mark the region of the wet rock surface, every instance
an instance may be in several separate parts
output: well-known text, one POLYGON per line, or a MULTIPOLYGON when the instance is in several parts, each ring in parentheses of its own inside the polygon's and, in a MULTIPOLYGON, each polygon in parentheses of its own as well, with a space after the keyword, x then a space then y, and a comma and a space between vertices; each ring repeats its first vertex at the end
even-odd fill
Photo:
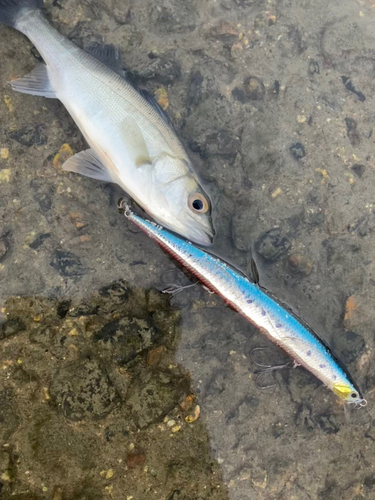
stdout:
POLYGON ((277 370, 257 379, 257 362, 271 366, 284 364, 289 360, 244 319, 197 285, 172 298, 179 311, 171 310, 167 298, 152 290, 175 265, 148 239, 117 213, 117 200, 124 194, 117 187, 61 171, 66 158, 88 146, 59 102, 12 92, 7 82, 29 72, 39 56, 26 39, 8 27, 0 26, 1 83, 0 122, 0 297, 10 297, 8 322, 0 326, 0 418, 2 442, 0 448, 0 497, 7 499, 68 500, 129 500, 213 500, 371 499, 374 494, 373 459, 374 427, 373 396, 375 268, 374 157, 374 11, 370 2, 223 0, 215 2, 89 0, 46 0, 46 12, 60 31, 84 47, 94 42, 112 43, 121 49, 126 73, 134 83, 164 97, 163 102, 212 201, 217 236, 213 251, 250 275, 252 256, 258 265, 260 284, 289 306, 333 347, 370 403, 365 409, 344 411, 334 396, 302 368, 277 370), (259 360, 253 348, 267 346, 259 360), (257 384, 273 387, 259 391, 257 384))

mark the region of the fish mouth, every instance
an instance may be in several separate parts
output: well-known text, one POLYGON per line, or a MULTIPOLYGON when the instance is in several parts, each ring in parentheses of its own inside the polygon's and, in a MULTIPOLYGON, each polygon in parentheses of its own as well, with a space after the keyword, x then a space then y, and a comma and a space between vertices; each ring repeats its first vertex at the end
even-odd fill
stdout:
POLYGON ((208 247, 212 246, 214 238, 214 230, 210 228, 190 228, 190 231, 187 232, 186 237, 188 240, 201 246, 208 247))

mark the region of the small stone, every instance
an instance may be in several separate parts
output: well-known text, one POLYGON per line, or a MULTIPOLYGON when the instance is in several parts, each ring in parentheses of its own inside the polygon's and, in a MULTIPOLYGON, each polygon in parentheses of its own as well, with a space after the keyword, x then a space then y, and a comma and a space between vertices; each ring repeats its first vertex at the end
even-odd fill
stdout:
POLYGON ((310 275, 311 274, 312 268, 312 263, 305 255, 297 254, 293 254, 289 256, 288 261, 290 271, 296 274, 300 274, 306 276, 310 275))
POLYGON ((43 387, 43 395, 45 400, 48 401, 50 400, 50 397, 48 387, 43 387))
POLYGON ((114 475, 114 470, 112 469, 108 469, 110 470, 103 470, 100 472, 100 476, 108 480, 109 479, 111 479, 114 475))
POLYGON ((68 335, 71 337, 74 337, 79 336, 79 333, 77 329, 75 328, 73 328, 73 329, 69 331, 68 335))
POLYGON ((39 124, 34 127, 26 126, 9 134, 10 138, 16 141, 20 144, 28 147, 45 145, 47 142, 47 136, 45 131, 46 127, 44 124, 39 124))
POLYGON ((176 421, 174 420, 170 420, 167 422, 167 426, 170 427, 174 427, 176 425, 176 421))
POLYGON ((180 426, 182 425, 176 425, 172 428, 172 432, 175 433, 180 431, 182 427, 180 426))
POLYGON ((359 100, 359 101, 363 102, 367 99, 366 98, 363 93, 357 90, 352 81, 349 77, 343 76, 341 78, 343 83, 348 90, 353 93, 356 94, 359 100))
POLYGON ((9 470, 7 470, 1 474, 0 479, 5 482, 12 482, 13 480, 9 470))
POLYGON ((138 468, 136 467, 141 467, 145 464, 146 458, 145 454, 143 453, 129 453, 126 458, 126 465, 131 469, 138 468))
POLYGON ((254 76, 251 76, 244 80, 244 87, 245 93, 248 99, 251 100, 262 100, 265 94, 265 87, 263 83, 259 78, 254 76))
POLYGON ((297 115, 297 122, 301 124, 305 123, 307 121, 307 117, 303 115, 297 115))
POLYGON ((0 237, 0 262, 5 258, 9 250, 10 245, 9 238, 9 234, 11 233, 7 233, 0 237))
POLYGON ((0 184, 3 183, 8 183, 10 182, 11 170, 9 169, 4 169, 0 170, 0 184))
POLYGON ((49 238, 51 237, 51 233, 44 233, 46 234, 41 234, 34 239, 29 245, 30 248, 35 250, 41 246, 42 246, 45 241, 49 238))
POLYGON ((356 298, 354 296, 350 296, 347 300, 345 305, 345 309, 344 322, 349 322, 352 318, 354 313, 357 309, 358 306, 356 298))
POLYGON ((79 277, 87 273, 89 269, 84 268, 79 257, 70 252, 60 251, 62 250, 57 250, 54 255, 53 259, 50 263, 51 266, 59 272, 61 276, 66 277, 79 277))
POLYGON ((288 251, 291 245, 287 237, 282 235, 280 228, 275 228, 261 234, 256 242, 255 246, 257 253, 261 255, 266 261, 270 262, 274 262, 284 254, 288 251))
POLYGON ((51 209, 53 201, 53 196, 56 190, 55 186, 50 186, 46 183, 44 179, 34 179, 30 182, 30 186, 34 191, 33 196, 35 201, 39 204, 41 211, 44 213, 48 212, 51 209))
POLYGON ((203 94, 202 88, 204 79, 199 69, 191 71, 189 86, 187 96, 187 100, 186 102, 188 110, 198 105, 202 98, 202 92, 203 94))
POLYGON ((4 103, 5 103, 7 107, 9 112, 12 113, 14 112, 15 108, 12 101, 11 97, 7 95, 4 95, 4 103))
POLYGON ((318 61, 312 60, 309 64, 308 70, 310 74, 311 75, 315 74, 319 74, 320 73, 320 69, 318 61))
POLYGON ((365 171, 365 165, 361 164, 354 164, 352 167, 352 169, 356 175, 360 178, 362 177, 365 171))
POLYGON ((66 143, 64 143, 61 147, 56 155, 54 156, 53 161, 53 166, 58 169, 62 169, 63 164, 71 157, 75 154, 74 153, 70 145, 66 143))
POLYGON ((26 330, 26 327, 22 320, 18 318, 11 318, 13 319, 9 319, 4 323, 0 325, 0 339, 7 338, 26 330))
POLYGON ((243 33, 239 33, 238 29, 235 23, 229 22, 223 20, 213 26, 209 25, 206 36, 213 38, 220 41, 225 47, 230 47, 235 43, 237 39, 243 39, 243 33), (242 37, 239 36, 242 34, 242 37))
POLYGON ((289 149, 290 152, 294 159, 298 160, 296 161, 300 160, 306 156, 306 154, 304 146, 299 142, 292 144, 289 149))
POLYGON ((169 85, 182 78, 182 72, 181 65, 177 61, 172 58, 172 55, 165 54, 152 60, 149 64, 144 67, 140 73, 134 73, 129 75, 135 83, 150 80, 152 80, 162 85, 169 85))
POLYGON ((0 158, 5 160, 9 158, 9 149, 7 148, 0 148, 0 158))
POLYGON ((200 406, 198 405, 197 404, 192 414, 185 417, 185 421, 190 424, 191 423, 195 422, 199 418, 200 414, 200 406))
POLYGON ((166 90, 163 86, 155 91, 155 97, 159 105, 160 105, 165 112, 169 106, 169 104, 168 95, 166 90))
POLYGON ((150 366, 155 366, 159 365, 166 353, 166 348, 163 346, 159 346, 154 349, 148 352, 147 359, 147 365, 150 366))
POLYGON ((346 127, 347 131, 347 135, 352 146, 356 146, 360 144, 360 137, 357 130, 357 122, 352 118, 346 117, 345 120, 346 127))

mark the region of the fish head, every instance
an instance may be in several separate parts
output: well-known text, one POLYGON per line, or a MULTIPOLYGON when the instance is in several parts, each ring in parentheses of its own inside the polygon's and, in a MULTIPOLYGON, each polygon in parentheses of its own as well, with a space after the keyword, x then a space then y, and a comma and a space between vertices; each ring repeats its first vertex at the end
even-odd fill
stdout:
POLYGON ((349 382, 346 383, 342 382, 333 384, 332 391, 342 400, 347 403, 353 403, 359 405, 363 407, 366 400, 364 400, 360 392, 354 385, 349 382))
POLYGON ((147 210, 157 222, 193 242, 203 246, 210 246, 213 240, 214 232, 211 216, 211 201, 198 182, 187 161, 165 154, 155 159, 151 166, 151 172, 148 178, 148 203, 147 210))

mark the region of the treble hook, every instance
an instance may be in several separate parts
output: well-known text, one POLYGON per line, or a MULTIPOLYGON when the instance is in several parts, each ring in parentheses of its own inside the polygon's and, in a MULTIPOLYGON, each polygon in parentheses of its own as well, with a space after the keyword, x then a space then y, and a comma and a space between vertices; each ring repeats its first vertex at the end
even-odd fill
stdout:
POLYGON ((250 356, 251 361, 257 366, 261 368, 261 370, 257 370, 253 373, 258 375, 255 380, 256 387, 261 390, 269 389, 276 386, 276 384, 264 385, 259 384, 259 379, 263 376, 269 373, 286 368, 291 368, 296 364, 290 361, 284 364, 277 365, 271 366, 273 365, 267 365, 259 363, 253 358, 252 354, 256 351, 260 351, 268 349, 268 347, 256 347, 251 351, 250 356))
POLYGON ((177 310, 187 306, 188 302, 181 304, 177 305, 173 304, 173 298, 178 294, 184 290, 190 288, 195 287, 198 283, 198 282, 186 284, 187 285, 180 284, 177 282, 181 282, 183 277, 176 269, 171 269, 166 271, 161 275, 160 279, 160 283, 162 287, 161 292, 169 295, 169 302, 171 309, 175 309, 177 310), (169 274, 172 274, 171 278, 166 280, 165 276, 169 274))

